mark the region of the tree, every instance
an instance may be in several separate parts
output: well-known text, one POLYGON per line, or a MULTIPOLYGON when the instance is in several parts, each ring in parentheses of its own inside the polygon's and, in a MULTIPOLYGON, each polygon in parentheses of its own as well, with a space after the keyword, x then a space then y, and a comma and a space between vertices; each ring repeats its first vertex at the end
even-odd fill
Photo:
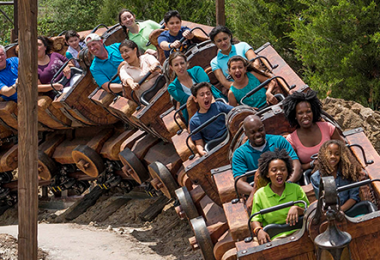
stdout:
MULTIPOLYGON (((0 44, 5 46, 6 45, 10 44, 11 33, 11 29, 13 29, 13 25, 1 12, 0 15, 0 22, 1 26, 0 35, 0 44)), ((0 9, 5 13, 6 13, 9 18, 13 21, 13 6, 0 6, 0 9)))
POLYGON ((293 30, 291 22, 294 16, 299 14, 306 6, 302 3, 296 0, 282 1, 284 0, 273 0, 269 1, 265 0, 258 0, 254 1, 250 0, 226 0, 226 10, 227 26, 233 31, 235 36, 240 40, 248 42, 255 48, 259 47, 269 41, 279 53, 290 65, 293 69, 298 70, 300 64, 297 61, 294 57, 293 52, 294 45, 291 38, 286 35, 293 30))
POLYGON ((305 69, 305 79, 311 87, 320 91, 321 95, 327 95, 357 101, 365 105, 369 105, 378 110, 380 102, 380 83, 379 79, 380 73, 379 69, 380 63, 380 14, 378 5, 375 1, 367 0, 357 0, 354 5, 350 0, 300 0, 308 7, 301 14, 300 19, 293 19, 293 25, 294 31, 288 35, 294 40, 296 57, 301 61, 305 69))

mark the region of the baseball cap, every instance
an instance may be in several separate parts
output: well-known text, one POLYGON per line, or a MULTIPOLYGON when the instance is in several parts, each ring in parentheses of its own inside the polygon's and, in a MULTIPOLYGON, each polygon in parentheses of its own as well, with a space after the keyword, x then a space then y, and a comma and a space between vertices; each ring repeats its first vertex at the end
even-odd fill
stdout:
POLYGON ((95 33, 90 33, 85 39, 85 43, 87 44, 93 41, 101 41, 101 37, 95 33))

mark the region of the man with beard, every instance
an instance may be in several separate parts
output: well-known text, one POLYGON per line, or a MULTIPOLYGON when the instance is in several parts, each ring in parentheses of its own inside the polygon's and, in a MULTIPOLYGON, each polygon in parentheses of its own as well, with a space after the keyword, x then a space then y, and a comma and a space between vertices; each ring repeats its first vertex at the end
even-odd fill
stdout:
MULTIPOLYGON (((290 144, 283 136, 266 134, 264 124, 258 116, 254 115, 247 116, 243 123, 244 130, 248 140, 234 152, 232 162, 233 177, 236 178, 250 171, 258 169, 258 159, 260 158, 261 154, 267 151, 273 151, 277 148, 280 149, 285 149, 293 160, 294 169, 288 181, 297 182, 301 176, 301 165, 297 156, 297 155, 290 144)), ((249 195, 253 189, 249 183, 254 180, 254 176, 249 177, 243 177, 238 181, 237 186, 240 193, 249 195)))

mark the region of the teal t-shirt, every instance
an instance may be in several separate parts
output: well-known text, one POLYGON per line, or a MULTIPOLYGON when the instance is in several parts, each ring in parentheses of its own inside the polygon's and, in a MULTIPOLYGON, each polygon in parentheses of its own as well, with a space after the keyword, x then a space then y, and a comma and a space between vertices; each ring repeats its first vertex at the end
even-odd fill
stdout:
POLYGON ((142 22, 138 23, 140 30, 137 34, 134 34, 130 32, 128 32, 128 36, 130 40, 134 41, 138 46, 140 49, 146 51, 147 49, 151 49, 156 50, 155 46, 151 44, 147 48, 146 44, 149 40, 149 36, 152 31, 161 27, 159 24, 151 20, 149 20, 142 22))
MULTIPOLYGON (((253 214, 263 209, 293 201, 302 200, 306 202, 309 206, 309 202, 307 196, 303 190, 298 184, 285 182, 285 188, 281 196, 273 192, 269 185, 272 183, 269 183, 264 187, 261 188, 255 193, 253 198, 252 213, 253 214)), ((286 220, 290 207, 271 212, 263 215, 259 214, 252 218, 252 221, 257 221, 261 223, 263 227, 269 224, 284 224, 286 220)), ((273 239, 277 237, 291 234, 297 230, 291 230, 291 231, 280 233, 270 239, 273 239)), ((296 205, 303 208, 305 206, 301 203, 296 205)))
MULTIPOLYGON (((236 88, 232 85, 230 89, 234 95, 237 101, 240 105, 242 105, 241 100, 246 94, 254 89, 258 86, 260 85, 260 81, 251 73, 249 71, 246 75, 248 76, 248 83, 244 88, 240 89, 236 88)), ((244 100, 244 103, 249 106, 257 108, 260 108, 266 104, 266 90, 267 89, 263 88, 257 92, 244 100)))

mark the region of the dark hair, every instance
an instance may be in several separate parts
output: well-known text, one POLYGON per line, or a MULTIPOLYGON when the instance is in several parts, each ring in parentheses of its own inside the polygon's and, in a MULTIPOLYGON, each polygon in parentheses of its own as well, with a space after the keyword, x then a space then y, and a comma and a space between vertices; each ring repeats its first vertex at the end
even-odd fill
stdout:
POLYGON ((299 125, 296 119, 296 106, 301 102, 308 102, 310 105, 313 115, 313 121, 314 123, 320 121, 321 117, 322 108, 320 107, 322 106, 320 101, 317 97, 317 95, 315 91, 311 90, 306 93, 302 92, 296 92, 286 97, 283 104, 284 114, 291 126, 295 126, 299 127, 299 125))
POLYGON ((80 35, 74 30, 68 30, 65 34, 65 40, 68 41, 70 37, 76 37, 80 38, 80 35))
POLYGON ((177 17, 180 21, 182 20, 180 14, 177 10, 171 10, 167 12, 164 16, 164 22, 167 23, 168 23, 171 18, 173 17, 177 17))
POLYGON ((233 37, 232 33, 226 26, 218 25, 217 26, 213 28, 209 35, 210 38, 213 43, 215 43, 214 40, 217 34, 223 32, 229 35, 231 39, 231 44, 233 44, 233 37))
POLYGON ((126 26, 122 25, 121 22, 121 15, 126 12, 127 12, 131 13, 135 18, 136 16, 131 10, 127 9, 123 9, 119 12, 118 16, 119 24, 121 25, 122 29, 126 36, 126 39, 130 39, 129 38, 126 26))
POLYGON ((269 182, 271 180, 267 177, 269 170, 269 165, 271 161, 276 160, 281 160, 285 162, 288 173, 288 175, 286 181, 290 176, 293 170, 293 161, 286 150, 284 149, 279 150, 281 149, 276 148, 275 151, 268 151, 262 154, 258 161, 259 165, 258 166, 259 173, 261 178, 262 178, 269 182))
POLYGON ((201 83, 194 84, 191 88, 191 92, 194 97, 198 96, 197 95, 198 90, 204 87, 208 87, 210 90, 211 92, 211 89, 212 85, 210 83, 206 82, 199 82, 201 83))
POLYGON ((249 72, 254 71, 254 66, 253 68, 252 62, 251 64, 248 60, 241 56, 238 55, 234 56, 229 59, 227 65, 229 70, 232 62, 241 61, 243 62, 244 67, 246 67, 248 73, 249 72))
POLYGON ((125 46, 133 50, 136 49, 137 49, 137 50, 136 54, 138 58, 140 56, 140 52, 138 46, 134 41, 127 39, 124 40, 124 41, 120 43, 119 48, 119 52, 122 46, 123 47, 125 46))
POLYGON ((53 41, 45 36, 38 36, 38 40, 41 40, 45 47, 46 47, 45 54, 48 54, 52 51, 53 41))
POLYGON ((350 179, 348 180, 358 181, 361 173, 361 167, 359 163, 353 158, 349 149, 342 141, 338 140, 329 140, 324 143, 320 148, 318 155, 318 163, 316 166, 320 172, 320 176, 323 177, 332 175, 334 170, 331 166, 328 158, 327 149, 329 145, 334 144, 338 145, 340 153, 340 160, 338 164, 338 168, 339 168, 344 179, 350 179))

